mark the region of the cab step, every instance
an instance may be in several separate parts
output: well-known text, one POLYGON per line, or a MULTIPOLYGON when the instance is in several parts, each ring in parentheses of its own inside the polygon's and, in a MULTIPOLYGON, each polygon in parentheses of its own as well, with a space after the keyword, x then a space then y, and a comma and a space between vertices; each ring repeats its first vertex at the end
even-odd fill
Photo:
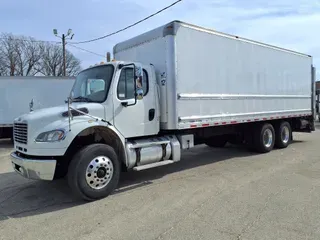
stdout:
POLYGON ((140 166, 137 166, 132 169, 135 171, 140 171, 148 169, 157 167, 167 165, 174 163, 174 161, 170 160, 166 160, 162 161, 153 163, 140 166))

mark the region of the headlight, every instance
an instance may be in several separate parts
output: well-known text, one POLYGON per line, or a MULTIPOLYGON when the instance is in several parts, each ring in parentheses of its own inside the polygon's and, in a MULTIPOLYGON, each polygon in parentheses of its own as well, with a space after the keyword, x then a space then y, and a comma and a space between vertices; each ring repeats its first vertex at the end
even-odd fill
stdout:
POLYGON ((38 142, 54 142, 59 141, 64 139, 65 135, 65 131, 63 130, 52 130, 54 131, 50 131, 39 134, 35 141, 38 142))

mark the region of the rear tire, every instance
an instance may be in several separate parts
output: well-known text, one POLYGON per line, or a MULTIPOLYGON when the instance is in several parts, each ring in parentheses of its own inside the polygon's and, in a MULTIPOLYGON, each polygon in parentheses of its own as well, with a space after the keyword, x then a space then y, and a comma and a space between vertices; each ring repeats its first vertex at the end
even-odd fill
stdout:
POLYGON ((288 121, 283 121, 275 127, 276 138, 275 145, 276 147, 281 149, 284 148, 288 147, 288 146, 292 140, 292 131, 291 126, 288 121))
POLYGON ((111 193, 115 190, 118 184, 120 176, 121 166, 113 148, 104 144, 92 144, 81 149, 72 159, 68 169, 68 183, 73 192, 79 197, 87 201, 92 201, 107 197, 111 193))
POLYGON ((275 131, 272 125, 268 123, 262 123, 264 124, 260 124, 256 125, 253 135, 253 146, 255 151, 261 153, 265 153, 269 152, 273 149, 275 142, 275 131))

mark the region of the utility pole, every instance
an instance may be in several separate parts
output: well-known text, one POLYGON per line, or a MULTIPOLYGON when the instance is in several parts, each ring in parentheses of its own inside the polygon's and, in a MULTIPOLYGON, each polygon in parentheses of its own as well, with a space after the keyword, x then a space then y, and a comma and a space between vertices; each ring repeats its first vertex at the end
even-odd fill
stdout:
POLYGON ((72 29, 69 29, 67 33, 67 35, 63 34, 62 34, 61 38, 60 36, 58 36, 58 32, 57 29, 53 29, 53 32, 55 36, 60 38, 62 39, 63 58, 63 76, 66 76, 66 47, 65 49, 66 43, 67 45, 66 39, 70 39, 71 40, 73 38, 74 34, 72 33, 72 29))
POLYGON ((110 52, 107 52, 106 57, 107 62, 110 62, 111 58, 111 56, 110 52))
POLYGON ((65 39, 65 34, 62 34, 62 38, 63 54, 63 76, 66 76, 66 57, 65 44, 66 46, 65 39))

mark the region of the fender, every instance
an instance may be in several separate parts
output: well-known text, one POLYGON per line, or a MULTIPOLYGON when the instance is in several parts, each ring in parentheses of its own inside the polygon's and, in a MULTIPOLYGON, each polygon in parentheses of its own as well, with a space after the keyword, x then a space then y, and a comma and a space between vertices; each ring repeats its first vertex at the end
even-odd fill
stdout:
POLYGON ((109 145, 113 147, 118 156, 120 161, 127 166, 128 166, 125 148, 125 144, 126 140, 118 131, 114 126, 106 122, 98 121, 90 119, 85 122, 83 120, 78 122, 78 119, 73 119, 71 123, 71 128, 66 137, 64 141, 66 141, 69 143, 63 154, 66 156, 71 155, 80 148, 87 145, 95 143, 104 143, 109 145))
MULTIPOLYGON (((70 157, 70 152, 74 147, 75 142, 78 147, 84 146, 83 143, 79 142, 79 138, 84 139, 84 137, 92 136, 93 133, 103 139, 105 143, 115 148, 115 150, 121 160, 126 164, 126 156, 124 148, 125 142, 125 138, 119 133, 115 127, 103 121, 94 119, 87 116, 77 116, 72 119, 69 126, 69 119, 60 119, 40 128, 36 126, 31 126, 29 130, 33 134, 29 136, 29 141, 26 154, 33 156, 56 157, 70 157), (59 129, 66 131, 65 137, 62 140, 54 142, 36 142, 35 139, 41 133, 59 129)), ((24 148, 24 146, 18 143, 16 143, 15 149, 24 148)), ((89 143, 87 137, 85 143, 90 144, 95 143, 95 140, 89 143)))

